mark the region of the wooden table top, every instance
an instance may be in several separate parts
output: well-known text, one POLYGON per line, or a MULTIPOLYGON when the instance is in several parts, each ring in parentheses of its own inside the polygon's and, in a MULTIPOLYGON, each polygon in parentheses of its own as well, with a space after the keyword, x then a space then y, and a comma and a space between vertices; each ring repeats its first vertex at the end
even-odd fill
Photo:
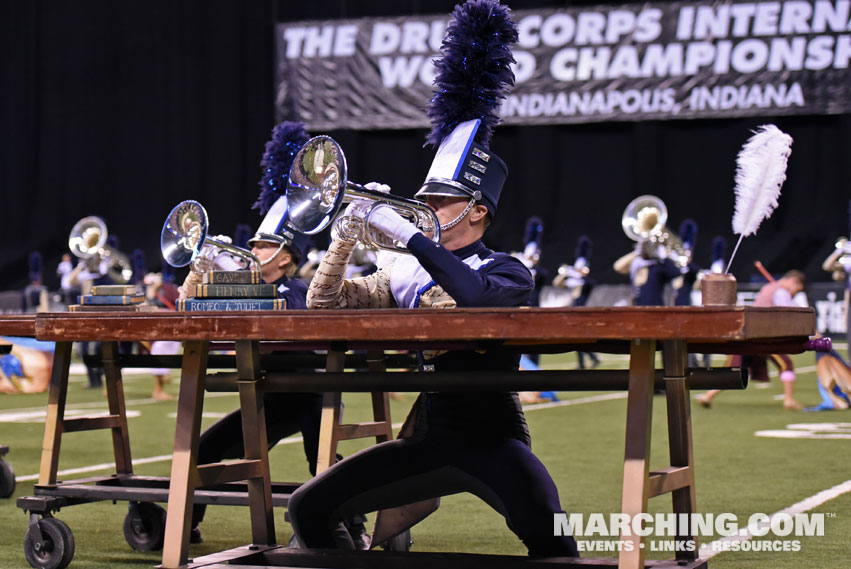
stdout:
POLYGON ((718 308, 690 307, 580 307, 576 308, 459 308, 448 310, 304 310, 240 312, 152 312, 40 313, 35 320, 36 338, 49 341, 210 340, 214 341, 269 340, 330 344, 337 342, 360 345, 427 344, 454 343, 467 344, 496 342, 519 345, 546 345, 642 339, 668 340, 678 339, 699 344, 724 344, 755 340, 803 342, 815 332, 815 311, 810 308, 767 308, 745 307, 718 308))
POLYGON ((35 320, 36 314, 30 313, 28 314, 0 314, 0 335, 5 336, 35 337, 35 320))

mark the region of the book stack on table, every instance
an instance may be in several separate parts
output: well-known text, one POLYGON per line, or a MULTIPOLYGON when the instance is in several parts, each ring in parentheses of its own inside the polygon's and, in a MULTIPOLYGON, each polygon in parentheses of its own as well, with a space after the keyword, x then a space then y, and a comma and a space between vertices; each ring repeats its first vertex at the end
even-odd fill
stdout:
POLYGON ((188 298, 177 301, 176 306, 177 311, 233 311, 256 310, 281 310, 286 308, 285 300, 277 298, 276 285, 263 283, 260 277, 260 272, 255 270, 227 271, 214 270, 204 274, 203 284, 195 285, 193 289, 189 291, 188 298))
POLYGON ((129 311, 134 312, 156 310, 155 306, 145 304, 145 296, 136 285, 97 285, 92 288, 91 294, 79 296, 77 305, 71 305, 67 308, 72 312, 93 311, 129 311))

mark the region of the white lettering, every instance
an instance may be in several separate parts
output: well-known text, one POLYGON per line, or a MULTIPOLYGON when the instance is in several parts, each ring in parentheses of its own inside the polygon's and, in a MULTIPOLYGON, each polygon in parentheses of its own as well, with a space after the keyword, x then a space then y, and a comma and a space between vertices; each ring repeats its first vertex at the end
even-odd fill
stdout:
POLYGON ((419 73, 424 62, 429 65, 431 61, 420 55, 416 55, 411 57, 380 57, 378 61, 380 74, 382 78, 382 82, 385 87, 410 87, 419 73))
POLYGON ((370 45, 369 53, 375 55, 384 55, 389 54, 397 50, 400 42, 401 32, 398 26, 394 24, 388 23, 377 22, 373 28, 370 45))

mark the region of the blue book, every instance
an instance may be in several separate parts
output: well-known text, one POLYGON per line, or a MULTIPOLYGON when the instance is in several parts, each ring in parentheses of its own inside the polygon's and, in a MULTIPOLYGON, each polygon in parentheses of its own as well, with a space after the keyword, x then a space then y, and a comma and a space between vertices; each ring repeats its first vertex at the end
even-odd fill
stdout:
POLYGON ((247 311, 270 310, 282 310, 286 308, 286 299, 225 299, 201 298, 177 299, 176 308, 177 311, 247 311))
POLYGON ((79 297, 79 305, 123 305, 140 304, 145 301, 145 295, 85 295, 79 297))

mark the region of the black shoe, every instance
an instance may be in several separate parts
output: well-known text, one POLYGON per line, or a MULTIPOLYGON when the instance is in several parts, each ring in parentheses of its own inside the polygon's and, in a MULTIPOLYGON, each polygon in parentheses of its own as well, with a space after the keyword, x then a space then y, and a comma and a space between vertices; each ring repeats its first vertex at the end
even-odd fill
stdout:
POLYGON ((200 530, 198 526, 191 528, 190 535, 190 544, 199 544, 203 543, 203 539, 200 530))

